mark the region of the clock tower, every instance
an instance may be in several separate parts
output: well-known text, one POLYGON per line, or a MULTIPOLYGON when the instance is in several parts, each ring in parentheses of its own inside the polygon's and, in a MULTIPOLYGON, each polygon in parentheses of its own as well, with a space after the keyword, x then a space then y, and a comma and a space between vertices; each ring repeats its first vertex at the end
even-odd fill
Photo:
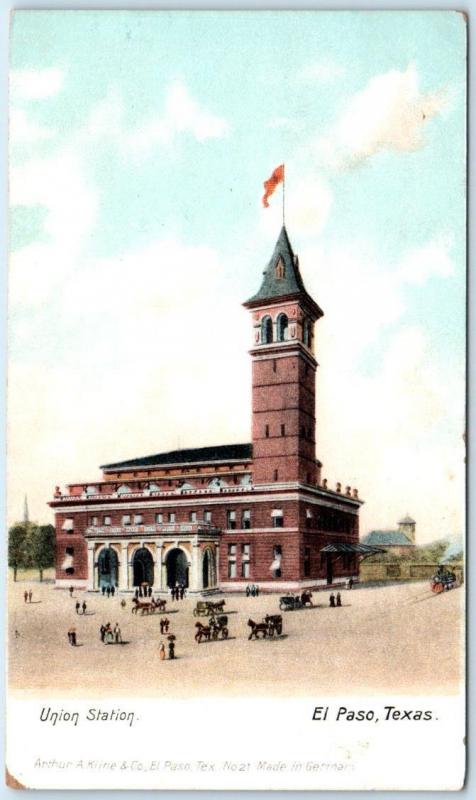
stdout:
POLYGON ((252 370, 252 412, 253 484, 260 485, 296 482, 313 486, 318 484, 320 463, 316 459, 315 378, 317 363, 314 356, 314 325, 324 313, 306 291, 299 269, 299 261, 292 249, 286 230, 283 225, 270 262, 265 269, 260 290, 243 305, 251 311, 253 325, 252 370))

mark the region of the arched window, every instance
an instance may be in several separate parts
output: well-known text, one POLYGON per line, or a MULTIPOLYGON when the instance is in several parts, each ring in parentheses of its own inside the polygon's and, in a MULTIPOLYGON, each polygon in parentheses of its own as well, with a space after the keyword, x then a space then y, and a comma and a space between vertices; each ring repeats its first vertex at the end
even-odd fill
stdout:
POLYGON ((283 313, 278 316, 277 323, 277 337, 280 342, 288 340, 288 318, 286 314, 283 313))
POLYGON ((262 318, 261 327, 261 342, 264 344, 272 343, 273 339, 273 327, 272 320, 270 316, 266 316, 262 318))
POLYGON ((222 478, 214 478, 209 481, 208 486, 210 488, 218 488, 225 487, 228 485, 226 481, 222 478))
POLYGON ((303 341, 304 345, 309 347, 310 345, 310 327, 309 320, 305 319, 303 323, 303 341))
POLYGON ((126 494, 131 492, 131 490, 129 486, 125 485, 121 485, 117 490, 117 494, 120 495, 126 494))

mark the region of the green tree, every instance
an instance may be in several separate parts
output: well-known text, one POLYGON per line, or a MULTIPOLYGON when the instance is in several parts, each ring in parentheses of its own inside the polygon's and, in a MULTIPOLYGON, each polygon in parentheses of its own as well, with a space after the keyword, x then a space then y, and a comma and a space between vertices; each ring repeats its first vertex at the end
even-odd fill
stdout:
POLYGON ((55 529, 53 525, 47 525, 33 526, 30 535, 28 544, 30 553, 31 564, 39 570, 40 581, 43 581, 43 570, 55 565, 55 529))
POLYGON ((23 523, 16 523, 9 529, 8 550, 8 563, 9 567, 13 568, 13 577, 15 582, 17 579, 17 573, 18 569, 24 569, 28 564, 28 550, 29 552, 28 542, 30 530, 30 523, 21 522, 23 523))

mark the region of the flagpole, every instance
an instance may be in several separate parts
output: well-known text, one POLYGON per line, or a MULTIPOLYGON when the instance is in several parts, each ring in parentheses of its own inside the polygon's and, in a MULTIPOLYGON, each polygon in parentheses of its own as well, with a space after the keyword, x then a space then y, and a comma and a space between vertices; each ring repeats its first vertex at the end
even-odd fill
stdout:
POLYGON ((282 201, 282 211, 283 223, 283 227, 285 227, 285 165, 283 162, 283 180, 282 201))

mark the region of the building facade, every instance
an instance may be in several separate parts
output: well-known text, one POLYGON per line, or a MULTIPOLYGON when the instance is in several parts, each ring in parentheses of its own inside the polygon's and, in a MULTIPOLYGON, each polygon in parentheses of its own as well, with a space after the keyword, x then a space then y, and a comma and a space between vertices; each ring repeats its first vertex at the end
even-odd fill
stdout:
POLYGON ((416 522, 408 514, 398 521, 398 530, 374 530, 369 532, 362 540, 365 545, 382 548, 386 551, 395 555, 403 555, 412 551, 416 545, 416 522))
POLYGON ((75 584, 96 592, 113 585, 123 592, 147 583, 157 592, 165 592, 178 583, 186 585, 191 593, 244 589, 249 583, 258 584, 262 590, 279 591, 331 584, 346 577, 358 578, 359 560, 371 550, 359 543, 359 510, 362 502, 356 489, 337 483, 332 490, 321 476, 322 463, 316 458, 315 384, 317 363, 314 355, 315 325, 323 313, 305 289, 298 262, 283 226, 259 291, 243 305, 250 311, 252 326, 252 439, 250 443, 178 450, 102 466, 101 481, 69 484, 64 492, 57 486, 51 505, 55 512, 57 552, 56 577, 58 586, 75 584))

